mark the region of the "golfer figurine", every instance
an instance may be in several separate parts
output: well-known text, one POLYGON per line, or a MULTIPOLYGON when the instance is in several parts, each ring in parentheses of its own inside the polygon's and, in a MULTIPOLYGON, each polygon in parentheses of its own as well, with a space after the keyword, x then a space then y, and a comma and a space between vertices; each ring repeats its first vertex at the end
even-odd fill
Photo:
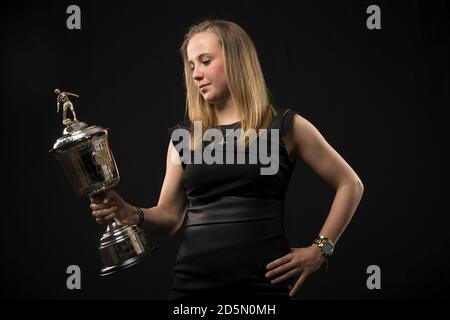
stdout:
POLYGON ((62 101, 63 103, 63 124, 67 126, 71 125, 73 122, 77 122, 79 120, 77 120, 73 105, 71 101, 69 100, 68 96, 74 96, 78 98, 80 96, 79 95, 68 92, 62 92, 58 89, 55 89, 55 93, 57 94, 57 112, 59 112, 60 104, 62 101), (73 115, 73 121, 69 118, 67 118, 67 108, 68 110, 69 108, 73 115))

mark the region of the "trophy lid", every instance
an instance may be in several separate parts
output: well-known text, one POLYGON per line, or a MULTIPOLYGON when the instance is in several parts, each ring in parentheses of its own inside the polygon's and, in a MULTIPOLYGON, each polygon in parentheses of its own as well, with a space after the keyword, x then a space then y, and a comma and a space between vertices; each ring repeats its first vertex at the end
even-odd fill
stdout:
POLYGON ((75 144, 88 140, 94 136, 102 135, 107 133, 107 129, 101 127, 96 125, 89 126, 84 122, 80 122, 78 121, 73 123, 64 129, 62 136, 56 140, 51 151, 58 149, 63 149, 74 145, 75 144))

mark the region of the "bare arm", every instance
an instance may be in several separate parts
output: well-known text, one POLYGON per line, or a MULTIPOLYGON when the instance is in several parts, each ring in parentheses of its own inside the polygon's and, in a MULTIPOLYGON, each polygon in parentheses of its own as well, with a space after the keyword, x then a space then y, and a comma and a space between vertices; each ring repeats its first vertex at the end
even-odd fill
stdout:
MULTIPOLYGON (((166 168, 166 172, 159 200, 156 206, 149 208, 142 208, 144 215, 144 228, 152 233, 166 235, 175 233, 182 223, 184 217, 186 206, 186 196, 182 185, 183 171, 180 158, 171 141, 170 141, 167 154, 166 168)), ((136 207, 125 201, 116 191, 113 190, 91 199, 91 208, 98 224, 102 224, 107 223, 115 218, 124 224, 137 224, 139 220, 139 213, 136 207)))
POLYGON ((143 209, 144 213, 144 228, 150 231, 165 234, 172 234, 176 232, 182 224, 185 212, 187 201, 182 183, 183 173, 183 169, 180 160, 180 158, 171 141, 169 142, 166 164, 166 172, 159 200, 157 206, 147 209, 143 209))
MULTIPOLYGON (((295 115, 290 130, 284 138, 285 143, 290 159, 301 159, 308 165, 324 180, 337 191, 332 206, 325 222, 319 233, 321 235, 336 243, 344 231, 353 216, 362 197, 364 187, 359 177, 343 158, 331 147, 317 129, 308 121, 299 115, 295 115)), ((290 296, 296 296, 304 281, 321 266, 326 259, 317 245, 311 244, 310 246, 301 248, 291 248, 291 252, 269 263, 266 267, 268 271, 265 277, 272 279, 270 283, 277 283, 291 278, 295 279, 290 288, 290 296)))
POLYGON ((362 181, 355 172, 349 165, 327 142, 321 134, 309 121, 297 114, 294 117, 290 132, 287 135, 285 140, 288 151, 291 158, 301 159, 307 164, 324 180, 337 191, 328 216, 320 232, 320 234, 328 238, 334 243, 336 243, 346 228, 357 208, 362 197, 364 187, 362 181))

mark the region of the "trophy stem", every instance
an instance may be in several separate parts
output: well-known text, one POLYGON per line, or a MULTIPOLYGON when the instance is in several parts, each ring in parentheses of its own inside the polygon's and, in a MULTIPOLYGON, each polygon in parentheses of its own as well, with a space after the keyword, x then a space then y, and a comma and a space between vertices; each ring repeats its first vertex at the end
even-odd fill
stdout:
POLYGON ((106 233, 113 232, 114 232, 115 229, 117 229, 122 226, 122 225, 119 220, 115 217, 114 216, 114 220, 107 224, 106 233))

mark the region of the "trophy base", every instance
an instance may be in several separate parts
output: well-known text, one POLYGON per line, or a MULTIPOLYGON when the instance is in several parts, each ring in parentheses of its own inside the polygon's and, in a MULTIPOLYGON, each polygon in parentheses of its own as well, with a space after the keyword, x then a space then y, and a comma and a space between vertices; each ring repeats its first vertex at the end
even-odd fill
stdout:
POLYGON ((117 272, 133 266, 158 253, 159 251, 158 247, 154 247, 146 251, 135 257, 129 259, 119 264, 112 266, 106 266, 101 269, 99 273, 100 277, 111 275, 117 272))
POLYGON ((133 225, 122 225, 119 221, 115 219, 108 226, 100 241, 99 252, 103 262, 103 266, 100 271, 100 276, 105 276, 127 268, 133 266, 155 254, 158 250, 157 248, 148 242, 143 229, 133 225))

